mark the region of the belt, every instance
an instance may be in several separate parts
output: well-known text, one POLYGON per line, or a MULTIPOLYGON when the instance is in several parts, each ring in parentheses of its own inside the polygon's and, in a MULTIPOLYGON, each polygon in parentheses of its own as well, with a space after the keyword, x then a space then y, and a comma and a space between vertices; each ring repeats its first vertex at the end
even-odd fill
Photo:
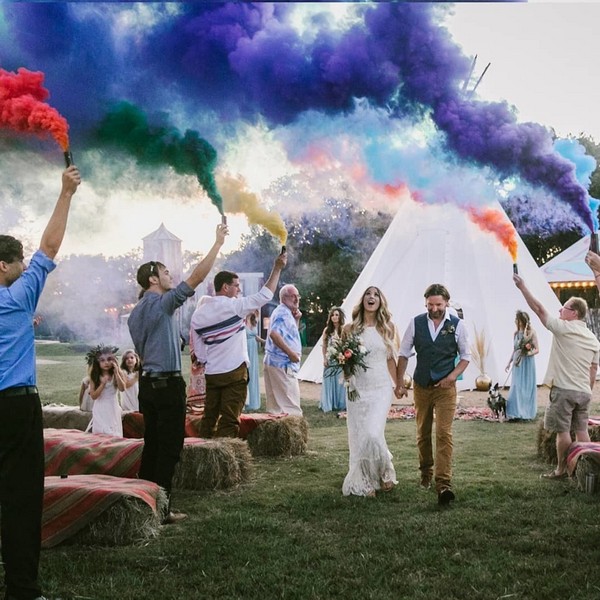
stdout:
POLYGON ((163 378, 180 377, 181 375, 181 371, 166 371, 164 372, 145 372, 141 375, 144 377, 151 378, 160 378, 165 379, 163 378))
POLYGON ((38 390, 36 386, 20 386, 18 387, 13 387, 0 390, 0 398, 23 396, 29 395, 38 394, 38 390))

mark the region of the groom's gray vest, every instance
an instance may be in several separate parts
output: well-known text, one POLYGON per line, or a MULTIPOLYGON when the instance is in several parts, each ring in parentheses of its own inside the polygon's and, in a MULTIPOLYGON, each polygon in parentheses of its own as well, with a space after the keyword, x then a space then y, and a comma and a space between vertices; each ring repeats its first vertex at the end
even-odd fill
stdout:
POLYGON ((414 345, 417 355, 417 365, 413 376, 416 383, 423 387, 427 387, 438 382, 449 374, 455 368, 455 360, 458 353, 458 345, 456 341, 456 331, 460 318, 451 315, 444 322, 434 342, 428 329, 427 312, 414 318, 414 345))

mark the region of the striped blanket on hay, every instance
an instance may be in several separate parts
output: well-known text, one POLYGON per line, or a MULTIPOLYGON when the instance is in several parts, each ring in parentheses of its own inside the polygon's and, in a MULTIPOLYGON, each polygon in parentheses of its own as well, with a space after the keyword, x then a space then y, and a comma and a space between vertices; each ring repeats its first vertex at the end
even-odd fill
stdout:
MULTIPOLYGON (((136 478, 140 466, 143 447, 143 439, 130 439, 101 434, 91 434, 76 430, 54 429, 44 429, 45 461, 45 475, 105 474, 117 477, 136 478)), ((198 438, 185 438, 185 446, 205 445, 208 441, 198 438)))
POLYGON ((47 548, 53 547, 79 532, 117 502, 126 497, 139 499, 149 506, 159 522, 157 502, 160 488, 157 484, 145 480, 118 478, 105 475, 75 475, 67 478, 55 477, 46 477, 42 521, 42 547, 47 548))
POLYGON ((578 460, 584 455, 594 461, 598 466, 599 471, 600 469, 600 443, 596 442, 573 442, 569 448, 567 455, 567 469, 569 476, 573 476, 576 470, 578 460))

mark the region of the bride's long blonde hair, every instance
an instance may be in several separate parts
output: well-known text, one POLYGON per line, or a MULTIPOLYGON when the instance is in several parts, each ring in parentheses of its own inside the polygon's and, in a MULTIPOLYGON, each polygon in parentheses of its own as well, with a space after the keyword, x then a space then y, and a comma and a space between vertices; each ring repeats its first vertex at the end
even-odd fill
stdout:
POLYGON ((381 290, 375 286, 369 286, 362 295, 360 301, 352 310, 352 321, 349 325, 349 331, 352 333, 361 334, 365 326, 365 320, 364 299, 369 290, 376 290, 379 295, 380 301, 380 305, 376 313, 376 330, 381 336, 385 344, 387 350, 388 358, 395 358, 399 346, 398 335, 394 324, 391 319, 392 316, 389 310, 387 301, 381 290))

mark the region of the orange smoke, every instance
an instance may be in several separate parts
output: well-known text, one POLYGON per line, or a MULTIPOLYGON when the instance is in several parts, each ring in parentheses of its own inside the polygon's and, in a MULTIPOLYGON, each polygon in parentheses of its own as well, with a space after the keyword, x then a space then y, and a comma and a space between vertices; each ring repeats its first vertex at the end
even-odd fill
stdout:
POLYGON ((479 226, 483 230, 494 234, 501 243, 509 252, 514 262, 517 262, 517 243, 516 230, 510 221, 499 211, 489 208, 484 208, 468 207, 467 211, 471 220, 479 226))
POLYGON ((69 149, 68 126, 66 119, 60 115, 58 111, 44 102, 50 94, 42 85, 45 75, 41 72, 33 72, 23 68, 19 68, 16 74, 0 69, 0 127, 4 127, 20 132, 26 132, 42 136, 50 134, 64 151, 69 149))
POLYGON ((254 224, 262 226, 275 236, 279 238, 281 244, 285 245, 287 240, 287 231, 284 223, 280 215, 275 212, 270 212, 260 205, 260 201, 256 195, 248 191, 243 180, 225 176, 219 179, 218 187, 223 199, 223 207, 226 213, 241 213, 245 214, 250 224, 254 224))

